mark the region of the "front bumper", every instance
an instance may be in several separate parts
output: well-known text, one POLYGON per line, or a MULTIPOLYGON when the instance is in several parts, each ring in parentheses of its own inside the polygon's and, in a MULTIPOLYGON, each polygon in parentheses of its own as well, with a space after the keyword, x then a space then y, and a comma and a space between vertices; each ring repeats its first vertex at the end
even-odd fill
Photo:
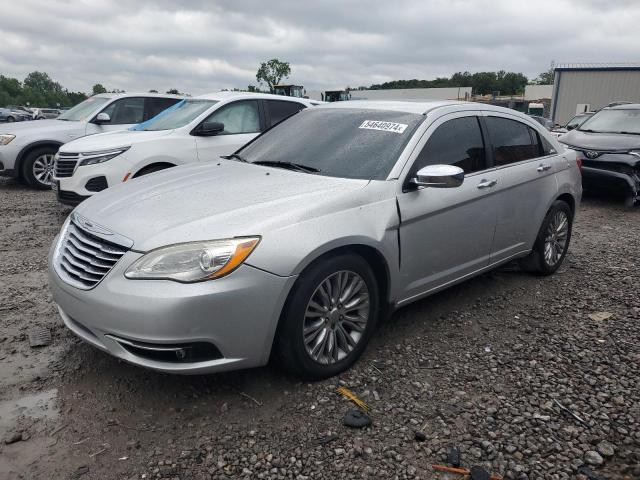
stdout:
POLYGON ((76 166, 71 177, 54 177, 54 180, 59 181, 59 191, 63 193, 59 196, 59 200, 63 203, 71 205, 76 205, 82 201, 97 193, 102 190, 92 190, 86 189, 90 182, 95 181, 104 177, 107 188, 122 182, 125 176, 128 172, 128 164, 123 164, 122 160, 116 161, 119 157, 115 159, 99 164, 92 165, 76 166), (71 199, 66 202, 65 199, 71 199))
POLYGON ((14 177, 18 177, 18 171, 16 167, 16 159, 20 150, 15 148, 12 144, 16 140, 15 138, 12 142, 7 145, 0 145, 0 176, 14 177))
POLYGON ((80 290, 63 282, 52 266, 53 247, 49 257, 49 281, 53 296, 65 325, 79 337, 96 347, 129 363, 160 371, 184 374, 201 374, 259 366, 267 363, 281 310, 295 277, 280 277, 244 264, 230 275, 221 279, 191 284, 157 280, 129 280, 124 277, 124 270, 142 255, 134 252, 127 252, 101 282, 91 290, 80 290), (201 360, 167 361, 151 357, 141 350, 131 349, 126 342, 136 345, 173 346, 209 343, 221 354, 216 358, 201 360))
POLYGON ((583 160, 582 170, 583 184, 584 189, 590 191, 595 191, 620 195, 630 195, 636 198, 640 197, 640 161, 625 154, 604 154, 594 160, 583 160))

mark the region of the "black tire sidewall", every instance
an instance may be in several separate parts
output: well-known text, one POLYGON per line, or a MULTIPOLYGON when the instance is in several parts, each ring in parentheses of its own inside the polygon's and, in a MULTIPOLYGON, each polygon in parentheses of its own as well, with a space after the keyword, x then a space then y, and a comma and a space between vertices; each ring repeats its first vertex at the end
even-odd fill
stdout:
POLYGON ((55 155, 57 148, 51 147, 42 147, 31 150, 27 155, 22 163, 22 176, 29 186, 33 188, 45 190, 47 189, 51 189, 51 185, 44 185, 37 180, 33 174, 33 164, 38 157, 44 154, 51 154, 55 155))
POLYGON ((281 361, 288 370, 300 376, 311 379, 319 379, 326 378, 336 375, 349 368, 363 353, 375 328, 379 313, 379 288, 373 271, 367 262, 359 255, 344 254, 315 262, 315 263, 302 273, 291 292, 283 310, 278 336, 278 346, 281 361), (352 352, 345 358, 331 365, 323 365, 316 362, 306 352, 302 333, 305 313, 309 300, 322 281, 332 274, 342 270, 349 270, 358 274, 365 282, 369 291, 370 303, 369 318, 364 332, 360 340, 352 352))
POLYGON ((563 262, 569 249, 572 233, 573 217, 573 213, 569 205, 565 202, 558 200, 553 203, 544 220, 539 231, 534 250, 536 251, 539 262, 539 272, 544 275, 550 275, 559 269, 563 262), (552 266, 547 263, 544 255, 545 237, 547 229, 553 217, 558 211, 562 211, 567 215, 568 223, 568 227, 566 245, 561 257, 556 264, 552 266))

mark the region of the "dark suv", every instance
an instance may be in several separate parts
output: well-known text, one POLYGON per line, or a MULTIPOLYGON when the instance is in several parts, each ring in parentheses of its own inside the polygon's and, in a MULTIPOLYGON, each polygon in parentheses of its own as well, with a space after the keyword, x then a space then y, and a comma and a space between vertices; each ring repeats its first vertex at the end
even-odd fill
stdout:
POLYGON ((582 160, 583 188, 587 191, 599 191, 624 196, 626 205, 632 206, 640 201, 640 103, 619 105, 602 109, 575 129, 560 137, 559 141, 578 152, 578 158, 582 160))

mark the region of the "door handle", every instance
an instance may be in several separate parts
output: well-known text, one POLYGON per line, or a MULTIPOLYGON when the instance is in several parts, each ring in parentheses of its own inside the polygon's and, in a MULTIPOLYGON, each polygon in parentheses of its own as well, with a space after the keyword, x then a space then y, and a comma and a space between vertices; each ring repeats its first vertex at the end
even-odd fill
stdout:
POLYGON ((497 180, 489 180, 483 179, 477 186, 477 188, 481 189, 490 188, 496 185, 497 184, 497 180))
POLYGON ((543 172, 548 170, 551 169, 551 165, 545 164, 541 164, 537 167, 537 171, 539 172, 543 172))

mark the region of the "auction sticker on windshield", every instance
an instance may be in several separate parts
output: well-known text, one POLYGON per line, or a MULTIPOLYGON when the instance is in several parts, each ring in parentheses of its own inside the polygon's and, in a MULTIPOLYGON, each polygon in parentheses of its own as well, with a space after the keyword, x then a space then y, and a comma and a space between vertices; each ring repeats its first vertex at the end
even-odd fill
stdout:
POLYGON ((408 125, 399 123, 383 121, 370 120, 366 120, 358 127, 361 129, 365 129, 385 131, 392 132, 400 134, 404 132, 408 125))

